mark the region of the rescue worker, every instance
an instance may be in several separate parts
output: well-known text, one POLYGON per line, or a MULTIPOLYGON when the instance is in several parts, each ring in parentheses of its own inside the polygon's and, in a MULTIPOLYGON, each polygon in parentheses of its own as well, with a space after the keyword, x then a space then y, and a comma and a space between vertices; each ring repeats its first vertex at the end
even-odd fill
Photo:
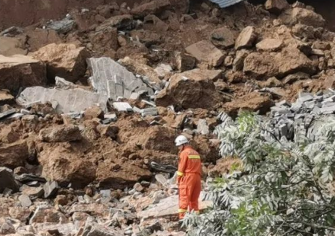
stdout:
POLYGON ((198 200, 201 190, 201 161, 199 153, 192 148, 189 143, 188 139, 183 135, 179 135, 175 140, 175 144, 179 149, 179 161, 177 175, 177 182, 179 190, 179 219, 183 219, 187 211, 194 211, 199 214, 199 209, 198 200))

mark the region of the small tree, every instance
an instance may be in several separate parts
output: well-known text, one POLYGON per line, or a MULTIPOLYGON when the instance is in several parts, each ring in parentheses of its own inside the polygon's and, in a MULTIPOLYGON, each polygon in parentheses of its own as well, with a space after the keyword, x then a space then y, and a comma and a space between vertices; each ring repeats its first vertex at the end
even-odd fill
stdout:
POLYGON ((208 186, 206 198, 213 201, 213 208, 198 216, 191 214, 186 216, 184 223, 189 229, 189 235, 211 235, 215 236, 224 235, 243 236, 276 235, 335 235, 335 207, 334 190, 332 182, 335 163, 335 119, 328 119, 314 134, 313 139, 303 136, 295 141, 288 141, 285 137, 279 138, 273 133, 270 120, 252 113, 245 112, 240 114, 235 122, 225 115, 221 117, 223 121, 216 129, 216 133, 221 141, 220 152, 223 158, 233 156, 240 158, 243 162, 243 170, 227 174, 217 179, 208 179, 208 186))

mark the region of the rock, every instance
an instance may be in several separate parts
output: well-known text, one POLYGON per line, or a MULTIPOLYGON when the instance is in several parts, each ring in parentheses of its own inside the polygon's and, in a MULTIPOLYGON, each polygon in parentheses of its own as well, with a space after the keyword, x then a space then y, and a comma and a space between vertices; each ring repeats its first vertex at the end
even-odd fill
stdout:
POLYGON ((14 38, 4 37, 0 37, 0 54, 4 56, 12 56, 18 54, 25 55, 27 54, 27 50, 25 48, 25 43, 23 38, 14 38))
POLYGON ((102 54, 108 51, 107 50, 107 49, 111 49, 115 51, 119 48, 118 39, 118 32, 116 28, 111 27, 107 27, 96 32, 92 32, 89 36, 90 42, 93 46, 93 50, 102 54))
POLYGON ((242 169, 243 163, 241 160, 242 159, 234 158, 222 158, 217 161, 215 166, 213 167, 215 168, 210 169, 208 175, 213 178, 219 177, 223 175, 224 174, 228 174, 235 170, 237 170, 242 169))
POLYGON ((99 107, 98 106, 94 106, 92 107, 91 107, 85 110, 84 114, 83 115, 84 120, 91 120, 95 118, 104 119, 104 114, 103 110, 99 107))
POLYGON ((188 53, 195 57, 198 61, 204 63, 210 67, 214 67, 219 66, 223 63, 224 58, 224 54, 218 49, 209 41, 205 40, 203 40, 189 46, 185 49, 188 53))
POLYGON ((249 27, 244 28, 239 35, 236 40, 235 45, 235 49, 237 50, 239 49, 252 47, 254 43, 257 38, 257 35, 255 31, 255 28, 251 26, 247 26, 249 27))
POLYGON ((236 56, 233 62, 233 70, 236 71, 242 71, 244 66, 244 62, 245 58, 249 55, 249 52, 247 50, 241 49, 243 50, 240 50, 236 52, 236 56))
POLYGON ((167 76, 171 74, 172 70, 173 70, 171 66, 167 64, 159 64, 155 69, 156 73, 158 74, 159 78, 163 79, 167 76))
POLYGON ((107 103, 108 97, 102 94, 98 94, 87 90, 81 89, 72 89, 64 90, 54 89, 50 89, 42 87, 30 87, 22 91, 19 97, 16 101, 20 106, 28 107, 37 102, 37 101, 44 104, 49 102, 50 103, 58 103, 55 109, 59 114, 66 113, 79 113, 84 110, 90 107, 98 105, 100 106, 102 110, 106 110, 107 103), (70 104, 69 101, 73 101, 70 104))
POLYGON ((28 207, 32 205, 32 203, 29 197, 29 196, 22 194, 24 195, 20 195, 18 199, 19 200, 22 207, 28 207))
POLYGON ((102 137, 109 137, 113 139, 114 140, 118 139, 117 138, 117 135, 119 131, 119 128, 117 126, 107 125, 100 125, 96 127, 98 128, 97 129, 101 136, 102 137))
POLYGON ((325 23, 325 21, 322 16, 309 9, 296 7, 296 8, 289 9, 284 12, 280 15, 280 19, 283 23, 288 25, 292 25, 292 26, 298 23, 305 25, 316 27, 323 27, 325 23))
POLYGON ((85 75, 87 65, 86 64, 86 60, 89 56, 88 51, 83 47, 78 47, 73 44, 57 44, 53 43, 45 46, 41 48, 36 52, 31 55, 36 59, 44 62, 48 64, 47 71, 48 78, 51 82, 54 81, 56 76, 59 76, 69 81, 74 82, 85 75))
POLYGON ((254 52, 255 53, 251 53, 245 58, 243 71, 248 75, 250 75, 258 79, 262 78, 267 77, 275 76, 278 72, 278 68, 274 60, 274 58, 271 54, 254 52))
POLYGON ((133 188, 135 189, 133 190, 136 190, 138 192, 142 192, 144 189, 140 183, 136 183, 133 188))
POLYGON ((58 33, 61 34, 65 34, 69 32, 74 28, 76 24, 75 21, 67 18, 62 19, 64 20, 56 21, 51 21, 51 22, 47 24, 47 28, 50 29, 54 30, 58 33))
POLYGON ((98 27, 97 30, 99 30, 102 28, 106 27, 106 25, 117 28, 117 30, 129 30, 133 29, 135 25, 134 26, 133 16, 128 14, 123 14, 125 15, 120 15, 114 16, 108 19, 103 25, 98 27))
POLYGON ((10 169, 4 167, 0 167, 0 180, 1 178, 0 185, 0 193, 4 193, 2 192, 6 189, 8 189, 12 190, 13 193, 19 191, 19 187, 16 181, 15 180, 13 173, 10 169))
POLYGON ((314 27, 305 25, 298 23, 299 24, 294 25, 292 29, 292 31, 293 35, 302 39, 304 38, 309 39, 315 39, 316 37, 315 29, 314 27))
POLYGON ((55 181, 51 181, 50 183, 50 181, 44 184, 46 185, 43 186, 44 194, 44 198, 51 198, 55 197, 56 193, 57 194, 59 187, 57 182, 55 181))
POLYGON ((280 39, 275 39, 267 38, 256 44, 256 48, 261 51, 275 51, 279 50, 282 46, 283 45, 283 41, 280 39))
POLYGON ((209 133, 209 128, 205 119, 199 119, 198 123, 197 124, 197 132, 200 134, 204 135, 208 135, 209 133))
POLYGON ((152 47, 152 46, 161 44, 163 41, 163 39, 161 35, 155 32, 150 31, 141 29, 142 30, 135 30, 131 31, 130 36, 135 39, 139 40, 140 44, 141 43, 147 47, 147 48, 152 47))
POLYGON ((135 16, 133 17, 142 18, 146 16, 146 15, 153 14, 155 15, 160 13, 170 7, 171 4, 169 0, 155 0, 157 1, 153 1, 139 5, 140 6, 135 7, 131 10, 131 14, 135 16))
POLYGON ((299 73, 291 74, 289 75, 284 78, 283 81, 284 84, 292 84, 297 81, 300 80, 308 79, 311 77, 307 74, 302 72, 297 72, 299 73))
POLYGON ((40 140, 44 141, 45 142, 65 142, 78 141, 82 139, 81 133, 78 127, 79 126, 71 125, 60 125, 62 126, 58 126, 49 128, 45 128, 40 131, 39 136, 40 140))
POLYGON ((12 26, 12 27, 6 29, 1 32, 0 31, 0 36, 10 37, 14 37, 23 33, 23 29, 19 27, 12 26))
POLYGON ((26 195, 33 199, 34 198, 42 198, 40 197, 44 196, 44 189, 41 187, 32 187, 25 185, 24 184, 21 190, 22 194, 26 195))
POLYGON ((13 129, 14 128, 10 126, 6 126, 0 129, 0 141, 3 143, 12 143, 18 141, 20 137, 18 133, 13 129))
POLYGON ((274 104, 270 96, 266 94, 262 94, 257 92, 253 92, 251 93, 246 95, 225 104, 224 105, 225 110, 228 114, 232 116, 236 116, 239 110, 258 111, 261 113, 259 114, 264 114, 269 111, 270 111, 270 107, 274 104))
POLYGON ((39 85, 44 86, 46 85, 46 68, 44 64, 36 60, 29 56, 18 55, 7 57, 0 55, 0 89, 7 89, 11 91, 16 92, 22 87, 39 86, 39 85))
POLYGON ((236 33, 226 27, 222 27, 214 30, 211 35, 211 40, 212 42, 216 47, 224 49, 232 47, 235 45, 236 33))
POLYGON ((0 90, 0 106, 7 104, 10 104, 14 102, 14 98, 10 93, 8 90, 0 90))
POLYGON ((57 210, 50 208, 50 206, 46 205, 47 206, 43 205, 42 206, 38 206, 31 218, 30 217, 29 223, 30 225, 34 223, 48 223, 46 222, 55 223, 61 223, 59 222, 66 223, 67 221, 66 216, 62 213, 57 211, 57 210))
MULTIPOLYGON (((50 144, 46 143, 43 146, 43 150, 39 154, 38 158, 41 165, 43 167, 41 176, 51 181, 57 181, 59 185, 63 187, 68 185, 70 182, 72 188, 79 188, 85 186, 95 179, 96 175, 96 165, 87 157, 85 158, 86 155, 78 150, 78 148, 67 146, 70 144, 66 143, 50 144)), ((74 146, 79 145, 86 145, 82 143, 74 144, 74 146)))
POLYGON ((38 50, 42 47, 48 45, 52 43, 56 43, 57 44, 62 43, 62 40, 55 30, 47 29, 43 29, 37 28, 33 30, 27 32, 27 43, 29 46, 29 50, 30 52, 34 52, 38 50))
POLYGON ((171 77, 168 87, 163 90, 157 95, 156 100, 156 106, 163 106, 176 105, 186 109, 189 108, 205 108, 209 109, 214 106, 217 102, 222 101, 219 94, 215 90, 214 80, 221 75, 221 71, 217 70, 205 70, 196 69, 179 74, 177 74, 171 77))
POLYGON ((295 48, 284 48, 281 53, 277 54, 274 59, 276 64, 278 67, 278 71, 280 76, 284 76, 290 74, 298 72, 303 72, 308 74, 312 74, 316 71, 311 60, 297 49, 295 48))
POLYGON ((175 54, 175 61, 177 69, 181 72, 188 71, 186 70, 191 70, 195 67, 196 63, 196 58, 193 57, 193 56, 183 53, 178 52, 178 53, 175 54))
POLYGON ((90 224, 86 226, 84 230, 83 235, 88 236, 108 236, 125 235, 122 233, 116 231, 118 230, 109 227, 105 227, 97 224, 90 224))
POLYGON ((287 1, 285 0, 267 0, 265 4, 265 9, 271 12, 272 13, 278 14, 280 13, 289 7, 289 5, 287 1))
POLYGON ((0 160, 1 166, 5 166, 13 169, 20 166, 24 166, 26 160, 29 156, 28 146, 26 140, 20 140, 16 142, 9 144, 4 144, 0 145, 0 160))
POLYGON ((267 87, 280 87, 284 84, 275 77, 271 77, 266 81, 261 81, 258 83, 262 88, 267 87))

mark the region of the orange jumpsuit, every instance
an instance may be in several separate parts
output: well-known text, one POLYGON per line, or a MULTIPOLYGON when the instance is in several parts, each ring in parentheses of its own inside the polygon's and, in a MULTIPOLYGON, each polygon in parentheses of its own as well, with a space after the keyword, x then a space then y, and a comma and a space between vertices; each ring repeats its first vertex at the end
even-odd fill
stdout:
POLYGON ((201 161, 199 153, 194 150, 189 146, 185 146, 184 150, 181 151, 180 156, 177 175, 178 177, 177 179, 179 187, 179 218, 182 219, 187 211, 191 211, 193 210, 198 213, 199 211, 198 199, 201 191, 201 161))

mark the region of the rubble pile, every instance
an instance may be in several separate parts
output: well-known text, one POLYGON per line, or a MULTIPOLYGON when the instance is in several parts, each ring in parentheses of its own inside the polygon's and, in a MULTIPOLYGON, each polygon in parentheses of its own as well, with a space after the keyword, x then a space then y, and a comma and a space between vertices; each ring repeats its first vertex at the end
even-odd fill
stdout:
MULTIPOLYGON (((137 1, 133 4, 114 2, 91 9, 73 9, 62 19, 39 22, 24 28, 14 26, 1 32, 0 40, 0 179, 0 215, 0 234, 11 235, 162 235, 184 235, 177 226, 177 190, 173 176, 178 162, 174 138, 181 133, 187 136, 204 161, 203 178, 228 170, 237 163, 219 161, 219 142, 213 131, 220 122, 218 115, 224 112, 233 117, 242 109, 271 115, 275 133, 294 140, 297 127, 308 127, 315 117, 335 113, 335 91, 319 92, 333 87, 335 76, 335 34, 324 27, 325 20, 310 7, 298 2, 292 5, 283 0, 269 0, 263 5, 255 6, 245 1, 188 1, 161 0, 157 1, 137 1)), ((210 206, 211 202, 202 202, 202 210, 210 206)))

